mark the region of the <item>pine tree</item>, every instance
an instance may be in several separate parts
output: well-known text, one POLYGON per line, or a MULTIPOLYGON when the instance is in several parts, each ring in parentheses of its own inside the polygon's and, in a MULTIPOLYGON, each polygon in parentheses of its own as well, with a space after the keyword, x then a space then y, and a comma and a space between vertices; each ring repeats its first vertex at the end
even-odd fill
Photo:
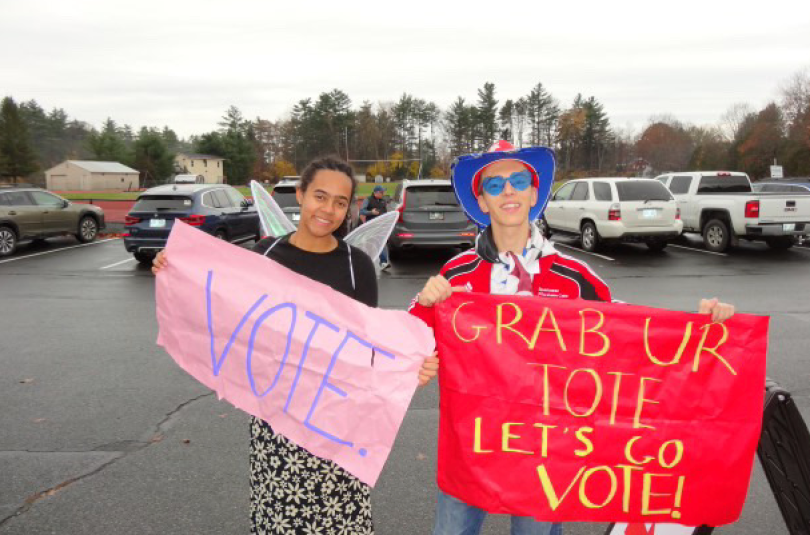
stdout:
POLYGON ((495 84, 488 82, 484 84, 483 88, 478 90, 477 123, 480 132, 482 149, 485 150, 493 143, 499 130, 497 125, 498 113, 498 100, 495 99, 495 84))
POLYGON ((11 97, 4 98, 0 107, 0 176, 9 178, 24 177, 38 170, 36 155, 31 145, 27 127, 21 118, 18 107, 11 97))

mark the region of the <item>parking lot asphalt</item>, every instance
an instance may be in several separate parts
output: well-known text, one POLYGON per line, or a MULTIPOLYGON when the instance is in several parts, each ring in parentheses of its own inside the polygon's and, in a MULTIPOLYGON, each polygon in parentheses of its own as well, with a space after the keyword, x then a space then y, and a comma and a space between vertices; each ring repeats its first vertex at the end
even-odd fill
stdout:
MULTIPOLYGON (((0 261, 0 407, 0 534, 58 534, 248 533, 248 418, 189 377, 155 343, 154 281, 150 272, 130 259, 119 239, 79 247, 68 238, 22 247, 15 256, 0 261)), ((694 312, 700 297, 717 297, 737 305, 738 311, 772 316, 768 375, 792 393, 807 422, 810 416, 810 247, 773 252, 761 244, 745 244, 725 255, 706 253, 697 241, 684 240, 660 254, 650 253, 644 246, 623 245, 592 255, 578 250, 572 241, 560 240, 559 250, 584 260, 609 283, 616 298, 626 302, 694 312)), ((432 529, 435 484, 438 393, 435 382, 416 393, 382 477, 373 492, 373 511, 378 534, 425 534, 432 529)), ((380 279, 380 307, 401 309, 454 251, 425 251, 400 258, 380 279)), ((761 470, 756 466, 744 513, 737 523, 716 529, 716 533, 751 535, 787 533, 761 470)), ((566 524, 566 534, 604 534, 604 524, 566 524)), ((492 516, 484 527, 485 534, 508 533, 507 519, 492 516)))

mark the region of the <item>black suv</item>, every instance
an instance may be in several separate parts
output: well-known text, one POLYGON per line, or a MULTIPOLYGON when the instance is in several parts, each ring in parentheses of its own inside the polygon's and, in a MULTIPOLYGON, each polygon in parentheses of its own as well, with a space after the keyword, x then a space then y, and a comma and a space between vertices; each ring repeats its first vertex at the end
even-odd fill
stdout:
POLYGON ((150 264, 157 252, 164 248, 175 220, 180 220, 221 239, 236 243, 260 239, 259 216, 252 202, 231 186, 219 184, 203 185, 175 185, 157 186, 142 193, 125 219, 124 245, 127 251, 132 253, 140 263, 150 264))

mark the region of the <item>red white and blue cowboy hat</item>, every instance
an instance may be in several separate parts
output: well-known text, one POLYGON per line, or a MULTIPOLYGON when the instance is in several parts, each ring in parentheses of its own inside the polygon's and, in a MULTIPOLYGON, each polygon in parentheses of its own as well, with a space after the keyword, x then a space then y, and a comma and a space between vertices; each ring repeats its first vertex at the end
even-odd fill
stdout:
POLYGON ((517 149, 508 142, 501 140, 494 143, 487 152, 464 155, 457 158, 451 166, 451 179, 455 194, 459 203, 468 216, 480 227, 485 228, 491 224, 490 216, 480 209, 477 199, 482 172, 488 166, 498 161, 515 160, 521 163, 531 172, 533 179, 532 184, 538 190, 538 199, 535 205, 530 208, 529 221, 537 219, 543 212, 551 194, 555 167, 555 158, 553 150, 545 147, 532 147, 517 149))

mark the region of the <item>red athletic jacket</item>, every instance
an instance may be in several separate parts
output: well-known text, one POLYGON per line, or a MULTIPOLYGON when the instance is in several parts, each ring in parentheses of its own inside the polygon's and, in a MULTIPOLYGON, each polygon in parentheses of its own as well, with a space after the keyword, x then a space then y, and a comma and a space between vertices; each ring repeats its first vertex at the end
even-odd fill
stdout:
MULTIPOLYGON (((609 287, 585 263, 571 257, 561 254, 552 247, 545 248, 538 259, 540 272, 532 277, 532 290, 534 295, 544 297, 591 300, 608 302, 612 301, 609 287)), ((490 293, 491 274, 493 263, 499 261, 489 227, 477 240, 475 249, 469 250, 453 258, 444 265, 440 272, 453 286, 465 286, 469 292, 490 293)), ((432 307, 425 307, 419 304, 417 295, 412 301, 409 312, 423 320, 432 328, 434 323, 434 315, 432 307)))

